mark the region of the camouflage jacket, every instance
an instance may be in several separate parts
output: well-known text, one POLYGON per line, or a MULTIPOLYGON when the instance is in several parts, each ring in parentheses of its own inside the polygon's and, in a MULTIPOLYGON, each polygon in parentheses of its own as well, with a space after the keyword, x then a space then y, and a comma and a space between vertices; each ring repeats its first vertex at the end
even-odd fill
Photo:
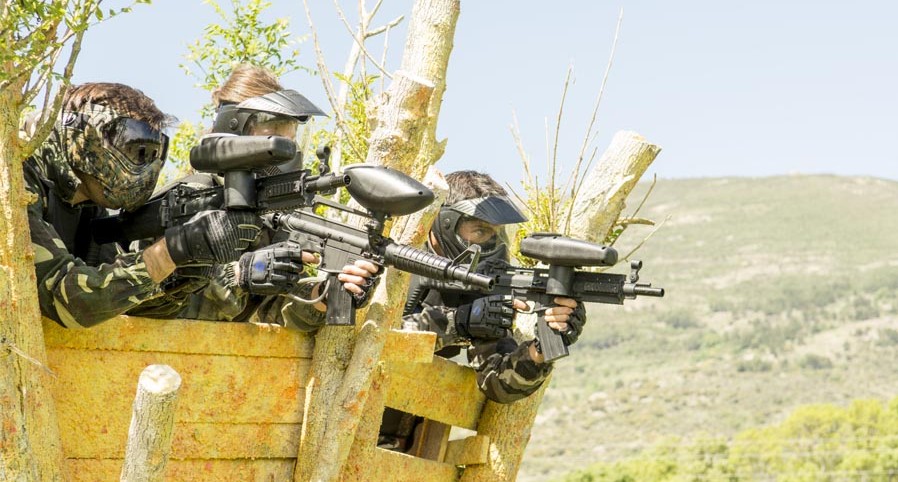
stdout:
POLYGON ((111 246, 102 248, 91 242, 89 229, 90 220, 104 213, 102 209, 87 203, 71 206, 64 185, 71 189, 73 174, 68 179, 53 174, 65 169, 45 164, 65 161, 47 145, 24 164, 26 189, 34 196, 28 208, 29 225, 35 258, 35 266, 40 307, 43 315, 69 328, 93 326, 118 315, 146 301, 161 296, 160 285, 151 279, 142 258, 142 252, 121 253, 111 246))
MULTIPOLYGON (((517 341, 512 335, 498 340, 476 339, 469 340, 458 335, 455 328, 456 300, 447 300, 437 291, 430 289, 422 299, 414 313, 404 316, 403 323, 406 328, 430 331, 437 333, 436 354, 446 357, 452 357, 460 353, 462 348, 467 348, 468 363, 477 371, 477 382, 480 389, 489 399, 499 403, 510 403, 526 397, 536 391, 552 371, 552 363, 538 363, 531 358, 529 350, 534 340, 517 341)), ((416 285, 414 278, 411 286, 416 285)))

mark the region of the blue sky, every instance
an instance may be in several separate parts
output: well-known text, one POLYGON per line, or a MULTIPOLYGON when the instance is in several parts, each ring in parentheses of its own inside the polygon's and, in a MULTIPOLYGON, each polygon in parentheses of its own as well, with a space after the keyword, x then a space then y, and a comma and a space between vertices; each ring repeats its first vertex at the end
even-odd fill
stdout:
MULTIPOLYGON (((558 0, 554 1, 463 1, 437 135, 448 140, 447 152, 438 165, 445 172, 466 168, 480 169, 516 187, 521 177, 521 164, 509 128, 515 111, 536 172, 545 172, 545 121, 554 122, 568 65, 573 65, 575 82, 569 90, 559 144, 562 166, 572 167, 607 63, 619 9, 625 11, 614 64, 599 114, 597 146, 603 151, 616 130, 635 130, 663 148, 651 171, 661 177, 760 176, 795 173, 828 173, 898 178, 898 155, 890 144, 898 132, 898 28, 898 1, 780 1, 728 2, 707 0, 661 1, 620 0, 615 2, 558 0)), ((203 27, 216 19, 211 7, 196 0, 159 0, 88 31, 73 81, 119 81, 143 89, 166 111, 184 120, 198 120, 200 107, 209 96, 179 69, 189 42, 200 37, 203 27)), ((347 32, 336 16, 332 0, 309 0, 330 69, 341 70, 351 43, 347 32)), ((289 17, 294 35, 309 32, 300 1, 274 0, 269 17, 289 17)), ((323 107, 328 103, 318 78, 298 73, 286 76, 282 83, 298 90, 323 107)), ((378 17, 383 23, 401 14, 411 16, 411 0, 386 0, 378 17)), ((388 70, 397 70, 406 30, 402 27, 391 34, 388 70)), ((302 44, 301 63, 313 66, 312 42, 302 44)), ((355 3, 342 2, 349 15, 355 13, 355 3)), ((381 44, 375 41, 369 47, 379 52, 381 44)))

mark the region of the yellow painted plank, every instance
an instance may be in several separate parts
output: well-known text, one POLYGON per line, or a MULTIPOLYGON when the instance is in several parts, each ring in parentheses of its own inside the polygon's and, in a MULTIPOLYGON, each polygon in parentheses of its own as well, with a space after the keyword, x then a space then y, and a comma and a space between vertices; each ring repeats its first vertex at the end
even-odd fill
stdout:
POLYGON ((422 416, 426 418, 451 425, 475 430, 478 422, 485 398, 476 385, 476 374, 471 368, 462 366, 434 355, 432 363, 388 363, 386 372, 388 383, 385 405, 400 410, 422 416))
POLYGON ((172 459, 199 459, 203 458, 222 459, 259 458, 279 459, 294 458, 298 452, 301 424, 176 424, 172 445, 172 459))
POLYGON ((353 460, 348 461, 347 464, 360 464, 348 466, 342 480, 348 482, 381 482, 385 481, 396 482, 450 482, 458 480, 459 470, 455 466, 382 449, 376 448, 373 453, 372 460, 367 461, 353 460))
POLYGON ((474 435, 463 439, 455 440, 449 442, 444 461, 449 464, 456 465, 469 465, 482 464, 487 462, 489 454, 489 437, 480 435, 474 435))
POLYGON ((61 347, 91 349, 186 353, 298 358, 311 358, 314 341, 311 336, 297 331, 245 323, 214 322, 190 320, 161 320, 124 316, 119 316, 89 329, 79 330, 67 330, 50 320, 44 318, 45 340, 48 347, 61 347))
POLYGON ((176 414, 176 422, 218 423, 301 424, 304 398, 304 387, 310 365, 310 360, 300 359, 199 355, 168 353, 104 351, 51 348, 48 352, 48 365, 57 374, 52 387, 64 450, 68 457, 94 456, 101 453, 109 457, 122 453, 130 421, 132 405, 139 373, 149 364, 166 364, 172 366, 183 377, 176 414))
MULTIPOLYGON (((266 460, 188 460, 182 461, 170 460, 166 467, 165 481, 190 482, 234 481, 251 482, 291 481, 295 459, 282 459, 266 460)), ((91 460, 68 459, 68 465, 72 482, 106 482, 119 480, 123 461, 119 459, 91 460)))
POLYGON ((385 344, 383 354, 384 361, 430 363, 433 357, 433 353, 436 339, 436 333, 425 331, 411 331, 391 330, 388 334, 385 344))

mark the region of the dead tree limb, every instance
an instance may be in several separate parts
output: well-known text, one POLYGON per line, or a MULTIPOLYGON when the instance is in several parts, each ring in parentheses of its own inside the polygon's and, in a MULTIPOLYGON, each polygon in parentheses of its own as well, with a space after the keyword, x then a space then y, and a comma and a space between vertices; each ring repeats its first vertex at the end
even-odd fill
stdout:
POLYGON ((181 383, 181 377, 174 369, 167 365, 150 365, 143 370, 139 378, 137 391, 134 402, 121 480, 129 482, 148 482, 164 480, 165 469, 171 450, 171 445, 178 394, 181 383))
MULTIPOLYGON (((370 397, 375 369, 380 362, 386 332, 400 317, 409 278, 398 273, 388 273, 375 294, 358 336, 344 327, 324 327, 317 336, 311 378, 306 391, 308 398, 300 448, 294 480, 336 480, 342 472, 366 405, 370 397)), ((459 0, 418 0, 413 9, 401 70, 396 73, 390 87, 369 109, 373 125, 366 162, 384 165, 421 177, 442 154, 442 144, 435 140, 436 123, 445 85, 446 70, 459 10, 459 0)), ((421 219, 412 229, 412 236, 392 230, 391 237, 415 244, 423 242, 425 233, 419 226, 428 225, 431 219, 421 219)), ((382 410, 382 404, 372 408, 369 403, 368 410, 382 410)))
MULTIPOLYGON (((625 206, 624 201, 639 179, 660 151, 660 147, 650 144, 636 132, 619 132, 597 166, 588 175, 578 200, 584 200, 585 205, 574 214, 570 236, 601 242, 625 206), (581 212, 582 217, 578 218, 576 213, 581 212)), ((549 382, 548 379, 537 392, 524 399, 508 405, 487 401, 477 431, 490 437, 489 462, 485 464, 468 467, 461 478, 462 482, 515 480, 544 391, 549 382)))

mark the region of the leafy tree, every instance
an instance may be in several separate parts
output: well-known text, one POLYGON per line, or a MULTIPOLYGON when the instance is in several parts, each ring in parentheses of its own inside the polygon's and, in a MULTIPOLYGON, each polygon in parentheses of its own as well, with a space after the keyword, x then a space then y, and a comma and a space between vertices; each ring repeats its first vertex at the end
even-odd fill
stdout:
POLYGON ((21 0, 0 3, 0 186, 0 261, 0 338, 4 355, 0 360, 0 452, 0 472, 4 480, 63 480, 65 476, 54 406, 47 388, 43 364, 46 359, 39 307, 34 282, 34 268, 26 210, 29 199, 24 188, 22 162, 36 150, 50 133, 63 101, 62 93, 69 84, 81 47, 83 35, 90 26, 130 10, 134 4, 150 2, 139 0, 119 9, 103 9, 101 0, 21 0), (18 136, 27 111, 40 111, 27 136, 18 136), (24 403, 24 395, 39 402, 24 403))
MULTIPOLYGON (((211 93, 226 80, 234 66, 244 62, 268 69, 279 76, 298 70, 313 71, 299 64, 299 38, 294 38, 289 31, 289 19, 279 18, 267 24, 261 17, 272 3, 264 0, 231 0, 230 10, 225 10, 217 0, 205 0, 215 11, 222 22, 207 25, 203 30, 203 35, 188 46, 187 62, 179 65, 186 73, 197 80, 196 86, 211 93)), ((170 153, 169 167, 160 178, 159 185, 163 185, 173 179, 192 172, 189 163, 189 149, 196 144, 205 128, 201 123, 182 122, 179 126, 172 142, 173 148, 170 153)), ((202 119, 212 119, 214 106, 210 102, 201 108, 202 119)))

